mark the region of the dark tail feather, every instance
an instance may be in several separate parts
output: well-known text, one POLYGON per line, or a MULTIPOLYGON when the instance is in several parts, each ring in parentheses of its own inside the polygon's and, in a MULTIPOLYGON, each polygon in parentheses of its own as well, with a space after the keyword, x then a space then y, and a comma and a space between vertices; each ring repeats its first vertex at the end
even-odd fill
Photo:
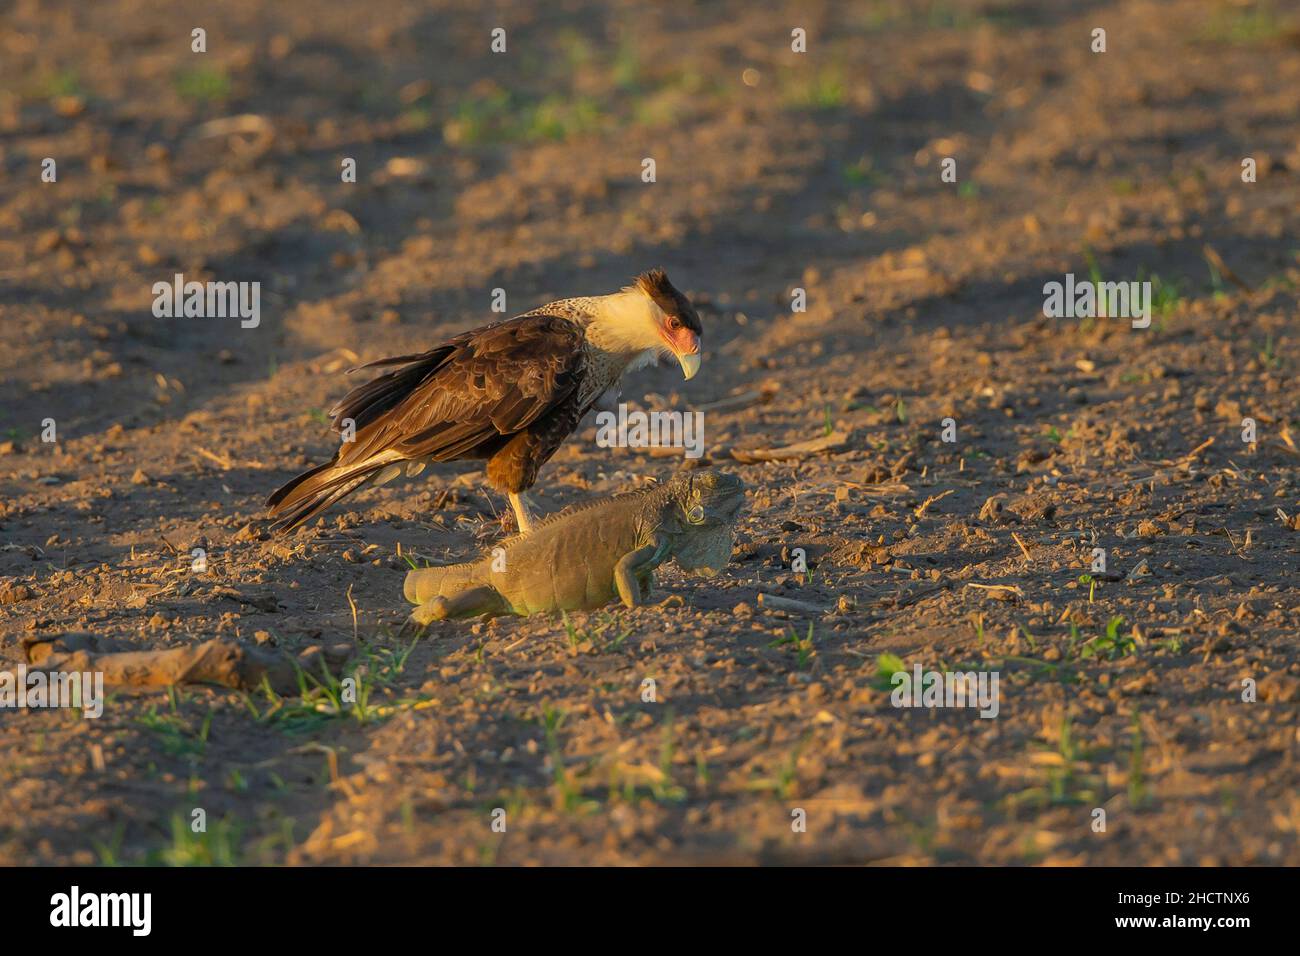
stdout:
POLYGON ((338 468, 334 463, 330 462, 314 468, 296 477, 273 493, 267 502, 272 516, 281 516, 271 527, 276 534, 286 533, 307 521, 346 496, 371 479, 385 465, 379 464, 367 467, 338 468))

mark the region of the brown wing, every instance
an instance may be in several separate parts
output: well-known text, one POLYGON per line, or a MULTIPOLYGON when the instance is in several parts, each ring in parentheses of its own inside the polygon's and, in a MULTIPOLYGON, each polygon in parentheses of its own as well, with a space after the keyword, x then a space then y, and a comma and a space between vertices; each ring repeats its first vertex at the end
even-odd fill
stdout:
POLYGON ((349 417, 356 423, 356 441, 340 445, 336 466, 360 463, 386 452, 397 452, 402 458, 447 461, 484 453, 480 446, 500 444, 501 437, 515 434, 575 397, 585 368, 582 328, 570 320, 543 314, 530 314, 466 333, 426 353, 382 360, 371 365, 405 364, 353 390, 330 411, 337 431, 349 417))
POLYGON ((503 491, 517 492, 526 490, 534 484, 539 470, 575 430, 591 403, 581 404, 579 394, 574 393, 569 399, 560 403, 526 430, 505 441, 489 460, 487 466, 487 477, 492 485, 503 491))

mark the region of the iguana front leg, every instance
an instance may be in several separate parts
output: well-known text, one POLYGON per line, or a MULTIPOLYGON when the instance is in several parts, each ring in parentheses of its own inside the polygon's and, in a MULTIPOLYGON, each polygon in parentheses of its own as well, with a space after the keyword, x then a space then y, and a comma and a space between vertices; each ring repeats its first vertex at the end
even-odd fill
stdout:
POLYGON ((623 604, 629 608, 645 603, 642 592, 640 579, 648 577, 660 563, 667 545, 663 538, 656 536, 650 543, 623 556, 616 565, 614 573, 614 581, 623 604))

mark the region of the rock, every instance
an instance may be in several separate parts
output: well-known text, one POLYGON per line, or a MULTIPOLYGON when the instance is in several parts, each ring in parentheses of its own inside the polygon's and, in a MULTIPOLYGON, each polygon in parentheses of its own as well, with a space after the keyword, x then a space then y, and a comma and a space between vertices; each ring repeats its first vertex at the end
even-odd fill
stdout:
POLYGON ((53 98, 52 105, 55 112, 61 117, 70 118, 80 115, 85 109, 85 101, 82 97, 74 95, 60 95, 53 98))
POLYGON ((1003 506, 1004 495, 994 495, 987 499, 980 511, 978 516, 979 520, 994 523, 1001 523, 1011 520, 1018 520, 1018 516, 1006 511, 1003 506))
POLYGON ((1234 400, 1222 399, 1216 404, 1215 413, 1216 417, 1234 422, 1240 422, 1243 416, 1240 403, 1234 400))
POLYGON ((1285 674, 1271 674, 1260 680, 1259 695, 1261 700, 1271 703, 1282 703, 1300 700, 1300 678, 1293 677, 1285 674))
POLYGON ((265 541, 269 539, 270 535, 264 524, 266 523, 251 522, 240 529, 234 536, 234 540, 238 541, 249 540, 265 541))
POLYGON ((1049 457, 1048 453, 1036 448, 1032 448, 1024 451, 1018 456, 1016 464, 1016 470, 1017 474, 1023 473, 1032 470, 1033 466, 1040 463, 1049 457))
POLYGON ((30 599, 33 595, 31 590, 27 585, 14 582, 0 582, 0 605, 9 605, 30 599))

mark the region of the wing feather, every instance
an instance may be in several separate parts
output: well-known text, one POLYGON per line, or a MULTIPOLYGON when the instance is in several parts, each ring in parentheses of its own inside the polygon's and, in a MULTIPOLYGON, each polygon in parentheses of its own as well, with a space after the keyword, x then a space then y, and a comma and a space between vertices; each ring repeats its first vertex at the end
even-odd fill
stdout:
MULTIPOLYGON (((446 461, 472 455, 480 445, 520 432, 576 394, 585 368, 582 327, 568 319, 542 313, 523 316, 464 334, 422 355, 401 357, 408 362, 351 391, 331 411, 337 430, 346 417, 356 422, 356 441, 340 445, 338 465, 364 461, 391 450, 405 457, 446 461)), ((385 360, 370 365, 392 364, 400 360, 385 360)))

